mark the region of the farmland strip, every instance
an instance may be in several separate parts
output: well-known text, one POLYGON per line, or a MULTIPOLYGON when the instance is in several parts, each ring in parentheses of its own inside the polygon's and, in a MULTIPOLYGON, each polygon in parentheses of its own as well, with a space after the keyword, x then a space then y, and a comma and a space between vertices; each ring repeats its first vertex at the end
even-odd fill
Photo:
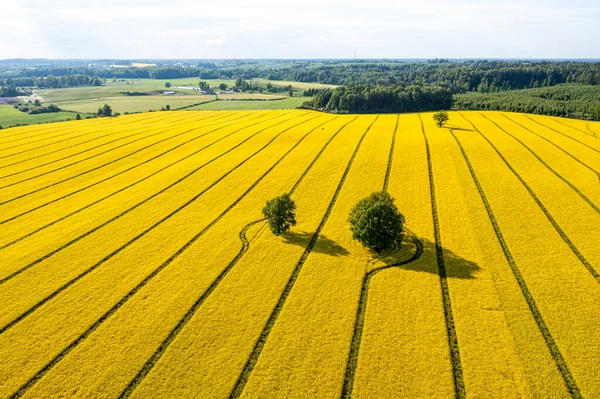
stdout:
MULTIPOLYGON (((128 168, 113 175, 107 177, 70 193, 30 209, 29 210, 13 216, 7 219, 0 221, 0 225, 4 224, 11 221, 56 202, 81 192, 111 179, 115 177, 138 167, 151 160, 155 159, 156 157, 128 168)), ((221 126, 206 133, 198 137, 198 138, 219 130, 241 122, 235 122, 224 126, 221 126)), ((235 131, 237 132, 244 129, 269 120, 277 118, 284 115, 281 115, 243 127, 235 131)), ((258 119, 266 114, 263 114, 254 119, 258 119)), ((189 132, 199 128, 189 129, 189 132)), ((157 157, 162 155, 160 153, 157 157)), ((2 282, 0 279, 0 285, 2 282)))
MULTIPOLYGON (((105 321, 115 313, 131 298, 150 281, 184 252, 195 242, 219 221, 258 185, 269 173, 301 143, 315 128, 308 132, 285 153, 239 197, 219 215, 190 240, 186 243, 157 268, 155 269, 131 290, 116 304, 83 333, 73 341, 40 370, 14 393, 10 398, 17 398, 21 396, 38 381, 77 346, 81 343, 99 327, 105 321)), ((216 181, 210 186, 185 204, 177 210, 168 216, 169 218, 175 213, 182 209, 201 196, 201 195, 256 155, 265 149, 274 141, 285 132, 311 120, 321 117, 320 115, 313 118, 308 119, 282 130, 267 143, 257 151, 248 157, 216 181)), ((114 256, 115 252, 108 257, 114 256)))
MULTIPOLYGON (((31 126, 27 126, 21 131, 13 135, 7 136, 3 136, 3 138, 7 138, 21 136, 41 131, 44 132, 38 134, 19 138, 17 139, 0 142, 0 145, 8 144, 9 143, 24 140, 29 140, 46 134, 53 133, 57 132, 56 126, 47 125, 37 129, 27 129, 32 127, 31 126)), ((95 120, 95 124, 102 126, 113 124, 116 121, 110 120, 103 123, 99 123, 95 120)), ((74 129, 77 127, 71 125, 70 129, 74 129)), ((76 126, 80 128, 82 126, 76 126)), ((81 123, 77 124, 80 125, 81 123)))
POLYGON ((354 161, 364 139, 379 116, 379 114, 362 135, 349 161, 325 214, 303 253, 282 293, 261 334, 230 395, 230 398, 238 398, 241 394, 267 340, 270 332, 274 325, 278 316, 282 309, 288 296, 296 281, 303 265, 317 242, 320 233, 324 227, 331 213, 351 168, 354 161))
MULTIPOLYGON (((137 141, 153 136, 152 134, 143 137, 139 139, 116 146, 104 151, 99 152, 87 157, 45 172, 25 178, 21 180, 0 186, 0 189, 4 189, 13 186, 41 177, 67 168, 119 149, 137 141)), ((147 134, 149 131, 140 130, 142 131, 125 136, 120 137, 116 139, 86 150, 82 152, 71 155, 65 158, 60 159, 4 176, 0 178, 1 179, 12 176, 57 162, 87 152, 96 150, 106 145, 142 134, 147 134)), ((169 130, 164 130, 164 127, 158 127, 152 130, 158 134, 168 132, 189 124, 192 118, 187 118, 179 123, 169 126, 169 130)), ((118 134, 123 132, 111 133, 114 134, 118 134)), ((203 126, 198 126, 197 128, 205 127, 203 126)))
MULTIPOLYGON (((271 127, 270 126, 250 136, 232 148, 202 165, 196 168, 187 174, 151 196, 131 207, 104 223, 70 241, 57 249, 32 262, 8 276, 0 279, 0 284, 2 284, 28 269, 45 260, 96 231, 124 216, 153 198, 185 180, 206 166, 230 152, 261 132, 271 127)), ((241 128, 201 149, 202 150, 211 146, 217 142, 222 140, 227 137, 244 129, 266 121, 261 121, 254 124, 248 125, 241 128)), ((267 121, 278 117, 265 120, 267 121)), ((205 134, 211 133, 210 131, 205 134)))
MULTIPOLYGON (((65 147, 40 155, 15 162, 11 164, 0 166, 0 169, 2 169, 26 162, 32 160, 45 156, 49 155, 83 144, 87 143, 100 138, 125 132, 115 132, 117 133, 112 133, 82 142, 71 146, 65 147)), ((52 163, 72 157, 100 147, 101 146, 96 146, 96 147, 55 160, 44 164, 37 165, 34 167, 0 177, 1 179, 21 173, 41 167, 48 165, 52 163)), ((213 118, 217 115, 211 115, 210 117, 199 119, 200 123, 213 118)), ((185 121, 189 120, 194 118, 184 118, 185 121)), ((102 144, 105 145, 114 142, 113 141, 102 144)), ((142 129, 138 127, 130 130, 142 129)), ((176 116, 173 118, 177 118, 180 116, 176 116)), ((163 122, 166 118, 160 121, 163 122)), ((166 119, 170 120, 171 118, 166 119)))
MULTIPOLYGON (((173 166, 195 155, 225 139, 240 131, 242 129, 238 129, 203 147, 169 164, 145 177, 115 191, 95 201, 45 225, 6 244, 0 246, 0 251, 23 240, 55 224, 79 213, 97 204, 145 181, 173 166)), ((218 129, 212 131, 193 138, 153 157, 144 161, 144 162, 124 171, 118 174, 124 173, 134 168, 148 163, 164 155, 196 140, 201 138, 210 133, 218 129)), ((0 280, 0 284, 2 284, 3 280, 0 280)))
POLYGON ((585 267, 591 274, 595 278, 598 283, 600 283, 600 275, 583 255, 575 246, 550 213, 530 187, 500 152, 494 144, 484 135, 479 131, 475 125, 459 112, 459 114, 469 122, 474 129, 476 131, 488 142, 504 163, 523 185, 540 208, 562 239, 585 267))
MULTIPOLYGON (((17 196, 7 200, 0 202, 0 206, 39 192, 44 190, 69 181, 105 167, 152 147, 171 139, 188 133, 199 128, 198 126, 194 128, 160 140, 137 149, 130 153, 113 159, 106 163, 87 170, 83 172, 79 173, 37 189, 17 196)), ((174 129, 168 129, 151 134, 142 138, 134 140, 118 147, 122 147, 154 136, 156 136, 174 129)))
POLYGON ((600 209, 586 196, 578 189, 549 165, 529 147, 519 139, 515 136, 507 131, 499 125, 494 121, 490 119, 482 113, 479 114, 492 123, 501 130, 508 135, 518 142, 526 149, 541 163, 556 176, 562 181, 566 184, 584 200, 591 207, 598 213, 600 214, 600 209))
MULTIPOLYGON (((57 125, 56 123, 44 124, 38 129, 30 130, 35 125, 25 126, 17 126, 10 129, 14 129, 21 128, 25 130, 10 136, 3 136, 6 137, 13 137, 43 131, 43 133, 0 143, 0 145, 15 141, 26 140, 44 135, 50 133, 56 133, 64 125, 70 131, 80 129, 89 125, 100 125, 103 129, 113 125, 122 126, 135 123, 137 124, 161 118, 161 115, 144 115, 143 119, 138 119, 132 115, 127 122, 121 122, 121 118, 113 117, 109 118, 93 119, 88 119, 76 122, 70 120, 70 123, 64 122, 57 125)), ((49 138, 57 137, 56 135, 49 138)))
POLYGON ((453 374, 455 393, 455 398, 465 398, 466 396, 463 373, 458 345, 458 341, 452 311, 445 264, 443 252, 436 199, 435 187, 430 147, 420 113, 419 118, 421 122, 421 129, 424 137, 428 164, 428 169, 430 188, 430 192, 434 230, 435 243, 437 260, 440 278, 440 284, 442 293, 444 312, 448 337, 453 374))
POLYGON ((509 120, 514 123, 526 130, 541 138, 549 143, 567 155, 583 166, 585 167, 597 175, 597 176, 600 181, 600 171, 598 171, 593 168, 576 157, 561 147, 550 140, 528 128, 514 120, 510 118, 504 113, 502 115, 509 120))
MULTIPOLYGON (((98 129, 78 135, 73 136, 69 138, 49 143, 36 147, 26 149, 19 152, 14 153, 2 156, 0 156, 0 160, 16 155, 17 155, 43 148, 57 144, 91 134, 104 130, 104 126, 103 128, 98 129)), ((49 139, 51 139, 69 134, 76 133, 81 128, 77 127, 73 127, 71 131, 54 136, 49 139)), ((17 145, 10 147, 0 149, 2 151, 23 146, 31 143, 29 140, 28 142, 17 145)), ((128 124, 129 123, 125 123, 120 126, 128 124)))
MULTIPOLYGON (((361 339, 366 311, 369 284, 372 278, 381 271, 393 267, 398 267, 412 262, 418 259, 423 253, 423 246, 416 236, 412 235, 412 239, 417 249, 416 253, 408 259, 372 270, 367 273, 363 279, 356 316, 354 330, 347 362, 341 396, 343 398, 351 398, 352 394, 355 373, 357 365, 361 339)), ((388 191, 389 180, 391 173, 392 166, 397 133, 400 115, 398 115, 392 138, 387 167, 383 185, 383 191, 388 191)))
POLYGON ((561 375, 570 394, 574 399, 578 399, 582 397, 578 387, 555 341, 538 308, 534 298, 529 290, 523 277, 504 238, 487 197, 462 144, 457 137, 452 129, 450 131, 458 146, 469 169, 471 175, 479 193, 497 238, 500 244, 505 257, 518 284, 530 310, 561 375))
MULTIPOLYGON (((576 127, 563 122, 558 119, 554 118, 550 118, 554 121, 565 126, 579 131, 587 135, 589 135, 591 134, 582 129, 580 129, 576 127)), ((595 134, 591 133, 592 137, 597 138, 595 134)))
POLYGON ((534 119, 527 115, 524 115, 526 118, 544 127, 564 136, 600 154, 600 150, 597 149, 573 137, 560 131, 546 125, 534 119))
MULTIPOLYGON (((282 134, 291 129, 318 117, 318 116, 303 121, 288 128, 281 131, 262 147, 227 172, 198 194, 148 228, 89 268, 84 271, 74 278, 69 281, 6 325, 0 328, 0 335, 12 327, 46 303, 72 285, 99 267, 104 263, 125 249, 157 227, 194 202, 204 194, 252 158, 264 150, 282 134)), ((231 149, 204 164, 178 181, 167 187, 135 206, 135 208, 157 196, 205 166, 232 151, 254 136, 267 129, 274 126, 270 126, 259 131, 231 149)), ((203 234, 217 222, 214 222, 201 233, 203 234)), ((119 217, 123 216, 123 213, 117 216, 119 217)), ((127 213, 134 209, 130 208, 127 213)), ((299 117, 306 115, 302 113, 299 117)), ((179 253, 173 256, 174 259, 179 253)), ((182 248, 181 252, 185 251, 182 248)))
MULTIPOLYGON (((206 300, 230 271, 248 251, 250 244, 246 236, 248 229, 258 223, 265 221, 264 218, 250 222, 240 231, 239 236, 242 243, 242 247, 233 259, 211 284, 205 292, 198 298, 157 349, 146 362, 134 378, 130 382, 120 395, 120 398, 128 398, 144 378, 145 378, 173 341, 206 300)), ((296 182, 288 194, 291 196, 313 167, 322 154, 333 140, 345 127, 356 119, 356 117, 340 127, 330 138, 321 149, 296 182)), ((336 117, 316 127, 305 135, 296 145, 294 148, 309 134, 326 123, 333 121, 336 117)), ((287 154, 279 159, 273 168, 283 160, 287 154)), ((237 202, 247 195, 250 190, 247 190, 237 202)), ((266 177, 266 174, 260 178, 266 177)))

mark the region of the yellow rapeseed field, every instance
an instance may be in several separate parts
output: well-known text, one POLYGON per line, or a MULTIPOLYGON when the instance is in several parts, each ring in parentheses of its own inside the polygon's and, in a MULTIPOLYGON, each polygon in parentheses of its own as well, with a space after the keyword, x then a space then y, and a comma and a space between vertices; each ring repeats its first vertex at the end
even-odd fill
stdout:
POLYGON ((429 114, 334 115, 299 109, 275 111, 178 111, 150 113, 4 129, 0 135, 0 398, 127 398, 471 398, 600 398, 600 124, 545 116, 495 112, 450 112, 450 121, 440 129, 429 114), (352 240, 347 215, 358 200, 381 189, 390 192, 406 220, 402 246, 378 256, 352 240), (261 213, 266 200, 287 192, 297 205, 297 225, 279 237, 272 235, 261 213))

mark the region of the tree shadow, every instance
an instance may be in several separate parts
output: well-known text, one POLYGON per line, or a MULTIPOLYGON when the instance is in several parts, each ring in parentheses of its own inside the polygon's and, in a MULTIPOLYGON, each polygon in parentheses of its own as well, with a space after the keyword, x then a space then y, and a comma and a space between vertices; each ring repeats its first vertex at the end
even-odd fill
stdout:
POLYGON ((447 124, 443 127, 450 130, 463 131, 474 131, 474 130, 461 127, 453 125, 447 124))
MULTIPOLYGON (((443 248, 442 253, 447 278, 466 279, 475 279, 477 272, 482 269, 474 262, 464 258, 456 254, 449 249, 443 248)), ((396 266, 402 269, 439 275, 439 270, 437 257, 436 243, 423 238, 418 238, 422 247, 422 253, 418 258, 411 262, 396 266)), ((411 241, 411 237, 407 234, 404 238, 401 249, 393 254, 388 254, 384 257, 380 259, 385 265, 378 268, 388 268, 396 263, 400 263, 413 256, 418 249, 411 241)))
MULTIPOLYGON (((317 245, 316 244, 311 252, 319 252, 334 256, 345 256, 349 255, 349 251, 347 250, 335 241, 321 234, 319 237, 317 245)), ((305 231, 295 232, 288 231, 282 234, 281 236, 286 244, 291 244, 300 246, 306 248, 308 245, 314 233, 305 231)))

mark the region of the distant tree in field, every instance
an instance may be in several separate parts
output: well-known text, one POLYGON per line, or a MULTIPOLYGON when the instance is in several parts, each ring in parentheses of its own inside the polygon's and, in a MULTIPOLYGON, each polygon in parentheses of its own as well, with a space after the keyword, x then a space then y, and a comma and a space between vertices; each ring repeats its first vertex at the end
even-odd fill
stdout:
POLYGON ((445 111, 438 111, 440 112, 436 112, 433 116, 434 121, 435 120, 437 126, 441 128, 449 119, 449 114, 445 111))
POLYGON ((39 100, 40 99, 35 99, 34 104, 34 105, 39 107, 40 105, 41 107, 41 104, 39 100))
POLYGON ((95 86, 101 86, 103 82, 101 78, 97 76, 95 76, 92 80, 92 85, 95 86))
POLYGON ((199 84, 199 88, 202 90, 208 90, 210 88, 208 83, 205 81, 200 81, 199 84))
POLYGON ((354 239, 360 242, 364 246, 378 253, 390 249, 396 245, 400 245, 401 235, 403 231, 404 217, 399 212, 394 202, 394 199, 388 192, 382 191, 373 193, 367 197, 360 200, 351 211, 348 220, 351 226, 350 228, 354 239))
POLYGON ((104 117, 108 117, 112 116, 112 108, 107 104, 105 104, 105 105, 99 108, 97 112, 97 116, 104 117))
POLYGON ((77 120, 81 120, 82 119, 80 114, 79 113, 77 114, 75 119, 77 120))
POLYGON ((165 109, 168 110, 166 111, 171 110, 170 104, 169 106, 168 103, 165 107, 165 109))
POLYGON ((294 93, 293 95, 293 90, 291 89, 289 89, 289 97, 293 97, 294 93))
POLYGON ((171 83, 170 82, 166 82, 165 85, 166 88, 170 88, 171 87, 171 83))
POLYGON ((290 198, 289 194, 285 193, 280 196, 267 201, 265 207, 261 210, 267 220, 272 233, 278 236, 290 229, 290 227, 296 225, 295 212, 296 206, 294 201, 290 198))
POLYGON ((226 90, 227 88, 227 84, 225 83, 220 83, 219 85, 219 89, 222 90, 226 90))

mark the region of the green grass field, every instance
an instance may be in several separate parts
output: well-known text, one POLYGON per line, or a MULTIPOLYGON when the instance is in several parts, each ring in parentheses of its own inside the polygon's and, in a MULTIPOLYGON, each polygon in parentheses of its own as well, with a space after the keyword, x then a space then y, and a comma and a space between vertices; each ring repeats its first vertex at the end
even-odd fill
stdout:
POLYGON ((187 110, 268 110, 289 109, 296 108, 309 99, 306 97, 294 97, 292 98, 286 98, 279 100, 270 100, 266 101, 254 100, 225 100, 212 102, 189 108, 187 110))
POLYGON ((49 122, 62 121, 69 119, 75 119, 77 113, 67 112, 48 113, 32 115, 16 110, 10 105, 0 105, 0 124, 3 128, 19 124, 33 124, 49 122))
POLYGON ((131 96, 109 97, 95 99, 66 101, 57 103, 62 109, 80 112, 87 112, 91 113, 96 112, 98 108, 106 104, 110 105, 114 112, 140 112, 154 110, 159 110, 168 104, 172 109, 214 100, 215 96, 211 95, 189 95, 175 96, 151 95, 149 96, 131 96))

